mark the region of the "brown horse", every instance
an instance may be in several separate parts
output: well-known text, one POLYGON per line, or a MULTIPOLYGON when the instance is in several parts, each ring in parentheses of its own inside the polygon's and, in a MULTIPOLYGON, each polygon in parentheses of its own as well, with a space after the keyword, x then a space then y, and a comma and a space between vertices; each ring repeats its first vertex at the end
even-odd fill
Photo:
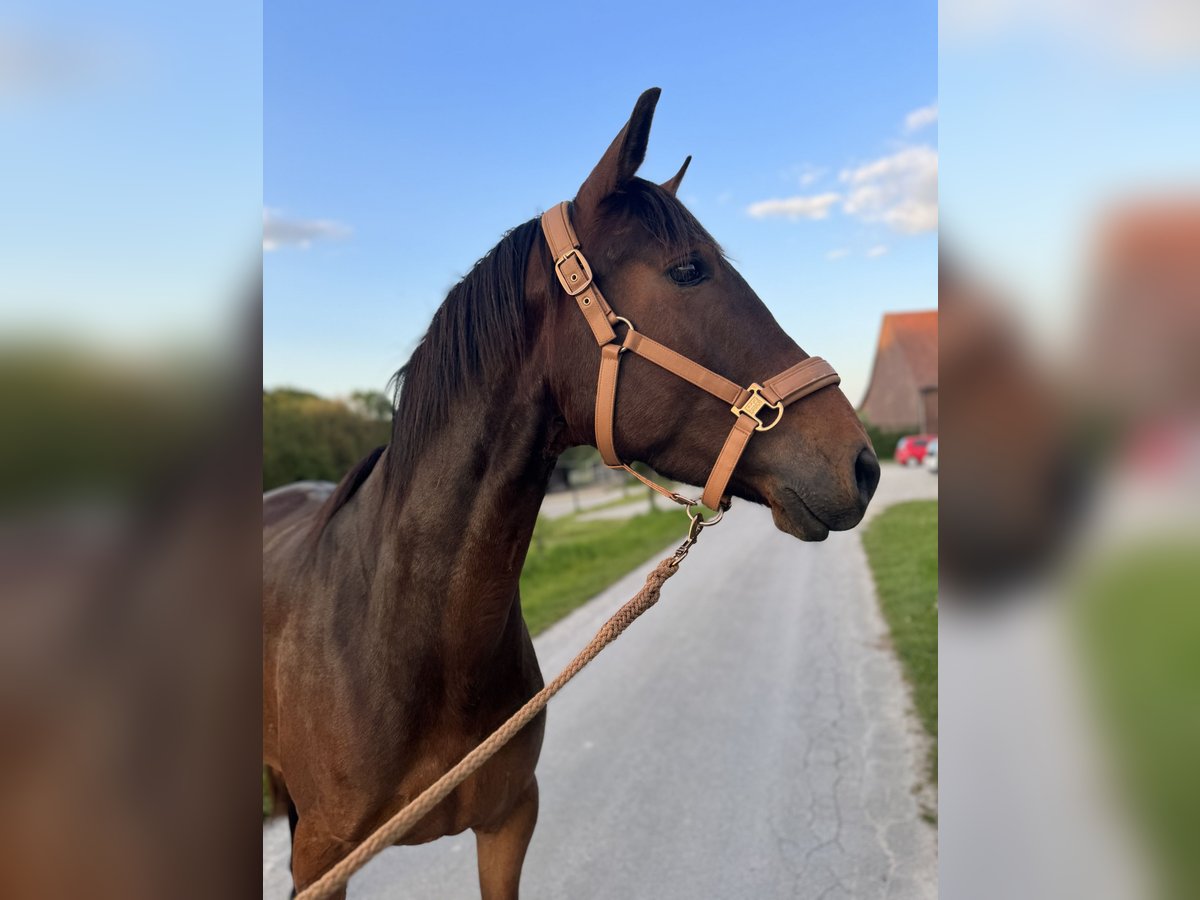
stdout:
POLYGON ((1088 491, 1087 450, 1061 384, 1036 358, 1028 340, 996 294, 966 270, 950 261, 943 245, 939 266, 940 368, 942 389, 942 435, 953 449, 953 458, 939 476, 948 488, 940 497, 939 571, 957 601, 977 602, 1014 596, 1012 589, 1039 575, 1062 557, 1085 505, 1088 491))
MULTIPOLYGON (((565 448, 596 442, 593 420, 600 353, 584 319, 555 278, 554 265, 535 219, 512 230, 449 294, 401 375, 391 444, 357 465, 327 500, 310 486, 276 490, 264 500, 264 756, 290 798, 294 882, 304 888, 483 739, 543 685, 543 679, 521 611, 518 580, 551 470, 565 448)), ((570 214, 596 277, 613 306, 645 332, 726 377, 745 385, 806 358, 675 195, 682 172, 661 186, 639 179, 658 89, 641 96, 631 117, 577 194, 570 214)), ((863 429, 841 390, 829 385, 795 403, 777 427, 751 441, 729 484, 729 494, 771 507, 777 527, 805 541, 858 524, 878 482, 879 468, 863 429)), ((411 845, 472 829, 476 833, 480 884, 484 898, 514 897, 539 806, 535 770, 545 727, 540 717, 403 839, 411 845)), ((615 438, 621 453, 683 483, 703 484, 731 425, 730 407, 637 357, 624 364, 617 392, 615 438)))

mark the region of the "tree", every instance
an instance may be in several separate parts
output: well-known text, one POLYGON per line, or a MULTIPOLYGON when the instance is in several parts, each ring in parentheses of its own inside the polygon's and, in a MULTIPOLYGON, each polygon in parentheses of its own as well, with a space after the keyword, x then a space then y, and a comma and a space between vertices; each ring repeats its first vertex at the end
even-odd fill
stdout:
POLYGON ((356 391, 351 393, 351 408, 366 418, 391 422, 393 414, 393 405, 391 399, 384 393, 377 391, 356 391))
POLYGON ((337 481, 354 465, 375 448, 388 442, 391 424, 375 416, 369 416, 342 402, 323 398, 308 392, 285 388, 263 392, 263 490, 302 480, 320 480, 337 481))

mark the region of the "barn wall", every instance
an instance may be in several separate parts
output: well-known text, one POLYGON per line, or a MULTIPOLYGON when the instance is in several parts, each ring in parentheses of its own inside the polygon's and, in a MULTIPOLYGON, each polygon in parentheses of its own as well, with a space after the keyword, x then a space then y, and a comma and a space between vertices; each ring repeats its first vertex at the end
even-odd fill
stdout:
POLYGON ((922 398, 925 406, 926 426, 927 433, 937 434, 939 430, 938 411, 938 392, 936 388, 922 392, 922 398))
POLYGON ((896 342, 891 342, 879 351, 865 401, 860 410, 867 420, 872 424, 889 431, 910 430, 915 431, 920 420, 920 395, 909 366, 896 342))

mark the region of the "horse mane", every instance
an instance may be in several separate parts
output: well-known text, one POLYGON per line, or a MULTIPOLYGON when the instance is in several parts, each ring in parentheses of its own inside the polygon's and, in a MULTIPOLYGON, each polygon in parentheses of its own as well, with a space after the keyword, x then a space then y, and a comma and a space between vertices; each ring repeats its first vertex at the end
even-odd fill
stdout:
MULTIPOLYGON (((404 484, 431 440, 448 417, 448 400, 471 382, 487 382, 522 361, 528 339, 525 277, 530 253, 542 246, 539 216, 511 229, 449 292, 408 362, 393 376, 394 410, 391 442, 388 446, 385 474, 391 483, 404 484)), ((669 193, 651 182, 637 178, 605 200, 601 212, 608 225, 618 228, 632 220, 640 223, 667 252, 680 255, 700 244, 718 245, 693 215, 669 193)), ((318 516, 314 532, 319 535, 338 510, 347 503, 374 469, 384 448, 378 448, 345 476, 318 516)))
POLYGON ((387 446, 383 445, 376 448, 363 459, 358 462, 338 483, 335 489, 317 513, 310 534, 312 539, 318 539, 332 518, 354 495, 371 474, 387 446))
MULTIPOLYGON (((439 427, 448 419, 447 400, 469 383, 487 382, 521 361, 527 345, 525 276, 530 253, 537 247, 543 249, 539 216, 512 229, 452 288, 408 362, 393 376, 395 411, 387 464, 389 478, 402 485, 439 427)), ((716 244, 690 212, 658 185, 636 178, 606 199, 601 214, 616 226, 631 219, 640 222, 655 240, 672 252, 681 253, 699 243, 716 244)))
MULTIPOLYGON (((718 244, 687 208, 661 186, 636 177, 623 188, 613 193, 603 201, 600 211, 606 223, 618 228, 631 221, 639 223, 669 255, 681 256, 701 245, 713 246, 718 252, 723 252, 718 244)), ((619 304, 619 299, 609 299, 615 304, 619 304)))
POLYGON ((403 485, 434 435, 449 418, 449 401, 470 383, 487 383, 522 361, 527 346, 525 276, 529 255, 540 232, 539 218, 534 218, 510 230, 450 291, 407 363, 393 376, 394 406, 392 436, 387 463, 388 479, 403 485))

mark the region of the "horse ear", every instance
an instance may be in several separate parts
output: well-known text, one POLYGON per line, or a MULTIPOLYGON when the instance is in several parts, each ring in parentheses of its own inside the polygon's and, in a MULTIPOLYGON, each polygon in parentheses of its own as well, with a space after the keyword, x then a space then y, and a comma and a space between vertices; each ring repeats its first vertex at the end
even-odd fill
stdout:
POLYGON ((685 159, 680 169, 672 178, 663 183, 659 186, 673 196, 676 196, 679 187, 691 161, 692 157, 689 154, 685 159))
POLYGON ((654 110, 661 92, 661 88, 651 88, 640 96, 629 119, 579 190, 575 201, 581 207, 593 209, 606 197, 626 184, 633 178, 645 157, 654 110))

